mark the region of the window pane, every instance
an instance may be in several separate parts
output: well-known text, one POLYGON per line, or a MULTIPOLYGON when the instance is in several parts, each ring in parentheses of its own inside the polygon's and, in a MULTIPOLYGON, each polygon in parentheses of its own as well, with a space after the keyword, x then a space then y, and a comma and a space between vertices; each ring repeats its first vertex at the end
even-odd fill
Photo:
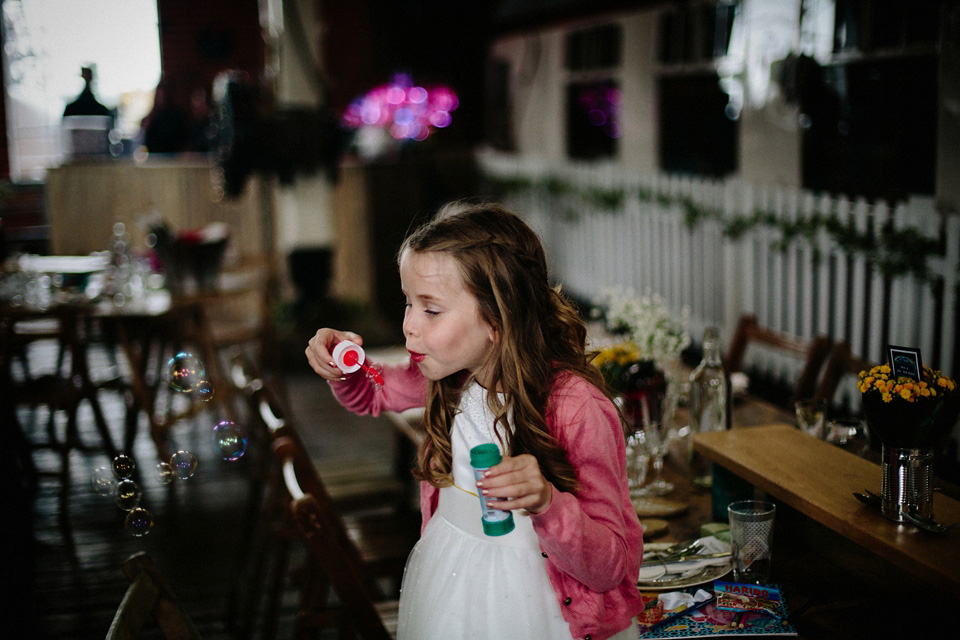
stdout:
POLYGON ((576 83, 569 85, 567 92, 567 150, 569 158, 594 159, 614 156, 617 149, 617 139, 620 135, 619 113, 620 109, 620 91, 616 82, 612 81, 576 83))
POLYGON ((737 123, 727 116, 729 96, 720 89, 716 73, 703 73, 678 76, 665 76, 660 79, 660 122, 659 131, 661 167, 664 171, 720 177, 736 171, 737 155, 737 123))
POLYGON ((62 161, 60 128, 65 106, 76 98, 84 88, 80 67, 91 67, 94 73, 92 88, 99 102, 115 112, 115 126, 127 137, 135 133, 152 100, 152 92, 160 79, 160 56, 156 1, 150 0, 2 0, 8 140, 11 158, 11 177, 15 180, 41 180, 46 168, 62 161))

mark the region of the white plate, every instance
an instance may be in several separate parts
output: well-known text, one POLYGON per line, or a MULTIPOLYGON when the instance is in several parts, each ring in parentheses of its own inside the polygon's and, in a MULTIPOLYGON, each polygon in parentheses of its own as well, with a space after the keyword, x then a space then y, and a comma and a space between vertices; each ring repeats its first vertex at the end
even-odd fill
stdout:
POLYGON ((639 580, 637 584, 640 589, 644 591, 671 591, 699 585, 704 583, 711 582, 724 576, 732 570, 732 562, 720 565, 708 566, 704 572, 687 578, 677 578, 672 580, 660 582, 639 580))

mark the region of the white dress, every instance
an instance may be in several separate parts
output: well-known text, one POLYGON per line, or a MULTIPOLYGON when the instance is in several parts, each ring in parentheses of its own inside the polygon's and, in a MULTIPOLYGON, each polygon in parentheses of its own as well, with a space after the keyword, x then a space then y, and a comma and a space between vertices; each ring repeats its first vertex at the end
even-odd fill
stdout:
MULTIPOLYGON (((492 442, 499 444, 493 430, 493 418, 486 405, 486 391, 474 382, 463 393, 460 412, 455 418, 452 436, 452 448, 455 486, 441 489, 437 509, 407 562, 401 589, 398 640, 498 640, 506 638, 554 640, 572 637, 546 573, 545 564, 530 517, 513 511, 515 529, 505 536, 487 536, 481 529, 481 509, 476 492, 474 472, 469 463, 469 450, 476 445, 492 442)), ((636 639, 637 631, 635 626, 614 637, 636 639)))

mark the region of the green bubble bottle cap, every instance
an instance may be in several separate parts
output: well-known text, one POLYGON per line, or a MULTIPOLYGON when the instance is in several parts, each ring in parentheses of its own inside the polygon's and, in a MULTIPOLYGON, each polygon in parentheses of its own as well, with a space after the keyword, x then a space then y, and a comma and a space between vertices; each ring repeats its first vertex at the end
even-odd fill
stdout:
POLYGON ((496 444, 490 443, 474 446, 470 452, 471 466, 478 469, 484 469, 492 467, 501 462, 502 458, 501 454, 496 444))

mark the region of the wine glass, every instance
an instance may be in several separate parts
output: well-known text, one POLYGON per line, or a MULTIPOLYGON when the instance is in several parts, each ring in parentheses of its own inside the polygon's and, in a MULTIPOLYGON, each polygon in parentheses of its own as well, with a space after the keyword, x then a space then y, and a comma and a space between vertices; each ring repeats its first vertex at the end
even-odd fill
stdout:
POLYGON ((664 458, 668 451, 674 435, 668 424, 662 421, 646 421, 643 425, 642 430, 647 448, 652 458, 653 479, 643 490, 644 495, 664 496, 674 490, 674 485, 662 478, 664 458))
POLYGON ((798 425, 802 431, 819 439, 823 439, 824 422, 827 406, 827 401, 823 398, 808 399, 800 400, 795 403, 795 408, 798 425))

